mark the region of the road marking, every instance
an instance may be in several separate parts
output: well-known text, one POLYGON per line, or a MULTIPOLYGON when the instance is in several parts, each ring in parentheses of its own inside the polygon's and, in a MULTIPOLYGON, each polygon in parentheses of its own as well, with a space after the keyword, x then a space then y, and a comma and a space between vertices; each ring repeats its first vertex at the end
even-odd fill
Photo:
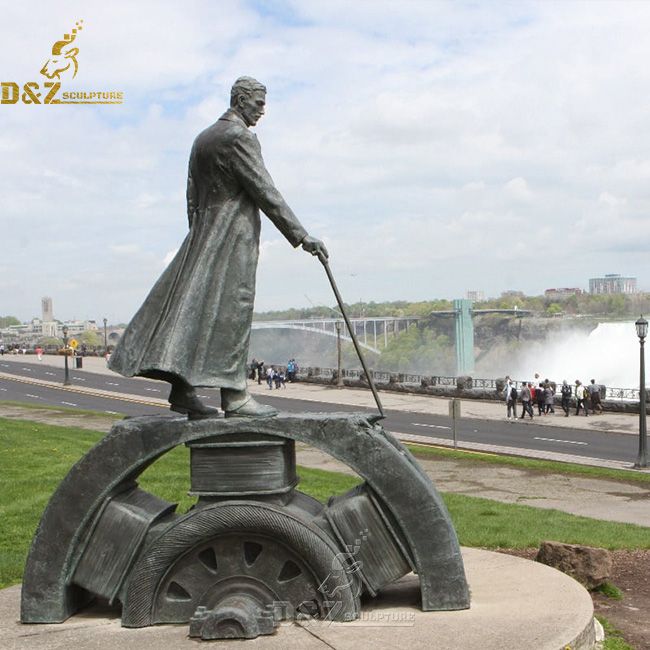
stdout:
POLYGON ((49 376, 55 376, 55 373, 49 372, 47 372, 43 373, 49 376))
POLYGON ((32 369, 31 368, 23 367, 22 369, 28 372, 32 372, 32 369))
POLYGON ((555 442, 560 443, 580 445, 587 445, 590 443, 579 441, 574 441, 554 439, 542 437, 535 437, 532 439, 543 441, 555 442))
POLYGON ((105 410, 105 413, 115 415, 121 415, 117 412, 109 410, 105 410))
POLYGON ((414 426, 417 426, 431 428, 450 430, 452 428, 448 426, 422 423, 410 423, 414 426))
POLYGON ((161 392, 161 390, 160 389, 150 388, 145 388, 146 391, 153 392, 161 392))
POLYGON ((84 382, 87 380, 82 378, 75 376, 73 377, 75 381, 84 382))
POLYGON ((28 397, 34 398, 37 399, 42 399, 41 396, 30 394, 24 394, 28 397))
POLYGON ((64 401, 61 401, 61 404, 70 406, 74 407, 79 406, 75 403, 68 402, 64 401))
POLYGON ((110 382, 106 382, 107 385, 115 386, 119 386, 119 383, 110 382))
POLYGON ((9 390, 5 388, 0 388, 1 391, 7 392, 9 390))

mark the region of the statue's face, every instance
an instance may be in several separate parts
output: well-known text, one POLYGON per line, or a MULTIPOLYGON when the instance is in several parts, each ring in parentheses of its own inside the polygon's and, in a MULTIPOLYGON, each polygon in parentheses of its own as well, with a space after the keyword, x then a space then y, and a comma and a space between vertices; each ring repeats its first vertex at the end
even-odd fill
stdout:
POLYGON ((255 90, 250 96, 246 97, 241 94, 238 98, 238 105, 239 111, 243 118, 247 126, 254 126, 264 113, 266 92, 259 90, 255 90))

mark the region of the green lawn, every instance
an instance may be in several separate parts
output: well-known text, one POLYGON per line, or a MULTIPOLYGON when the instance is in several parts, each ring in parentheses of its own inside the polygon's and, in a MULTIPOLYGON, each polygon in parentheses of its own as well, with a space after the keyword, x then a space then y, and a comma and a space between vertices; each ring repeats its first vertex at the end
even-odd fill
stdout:
MULTIPOLYGON (((101 438, 102 434, 82 429, 53 426, 29 421, 0 418, 0 587, 19 582, 29 545, 40 516, 51 494, 74 462, 101 438)), ((569 515, 558 511, 538 509, 527 506, 503 504, 488 500, 447 493, 444 497, 463 545, 491 548, 525 548, 538 546, 541 540, 548 539, 613 548, 650 548, 650 529, 637 526, 607 522, 569 515)), ((189 485, 188 452, 183 446, 167 454, 148 469, 141 477, 141 487, 179 505, 179 511, 185 511, 194 502, 186 493, 189 485)), ((332 494, 344 492, 357 484, 356 478, 347 475, 300 467, 300 489, 323 501, 332 494)))

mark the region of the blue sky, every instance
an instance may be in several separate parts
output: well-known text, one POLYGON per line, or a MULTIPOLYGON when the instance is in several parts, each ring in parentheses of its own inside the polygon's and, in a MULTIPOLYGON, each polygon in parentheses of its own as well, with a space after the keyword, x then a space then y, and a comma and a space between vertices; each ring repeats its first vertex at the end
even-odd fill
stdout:
MULTIPOLYGON (((41 295, 52 296, 56 317, 129 320, 186 234, 184 196, 187 160, 194 136, 226 110, 231 83, 242 74, 255 76, 268 86, 268 112, 256 127, 268 168, 283 195, 311 234, 324 238, 345 300, 415 300, 462 297, 469 288, 493 296, 511 288, 534 294, 555 286, 587 287, 589 277, 611 272, 637 276, 641 290, 650 289, 650 131, 647 127, 650 86, 650 2, 406 2, 356 1, 224 2, 40 2, 36 22, 34 5, 4 2, 0 8, 6 29, 0 47, 1 78, 21 83, 44 80, 39 73, 54 43, 82 17, 85 25, 77 39, 79 72, 63 86, 70 90, 124 90, 126 100, 120 107, 0 105, 0 313, 27 319, 39 314, 41 295)), ((257 310, 334 302, 321 267, 301 250, 295 250, 266 222, 258 271, 257 310)))

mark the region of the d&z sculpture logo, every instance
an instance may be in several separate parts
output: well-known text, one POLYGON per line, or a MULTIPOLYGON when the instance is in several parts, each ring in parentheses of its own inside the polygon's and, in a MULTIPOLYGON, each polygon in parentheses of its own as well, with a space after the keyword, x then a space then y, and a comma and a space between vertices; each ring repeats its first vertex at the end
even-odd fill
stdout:
POLYGON ((59 98, 63 76, 63 81, 76 78, 79 67, 78 59, 79 49, 76 43, 77 35, 83 30, 83 20, 78 20, 70 34, 64 34, 63 39, 55 42, 52 47, 51 56, 45 63, 39 73, 49 80, 41 83, 30 81, 21 85, 12 81, 0 82, 0 104, 123 104, 124 95, 123 91, 62 91, 59 98))

